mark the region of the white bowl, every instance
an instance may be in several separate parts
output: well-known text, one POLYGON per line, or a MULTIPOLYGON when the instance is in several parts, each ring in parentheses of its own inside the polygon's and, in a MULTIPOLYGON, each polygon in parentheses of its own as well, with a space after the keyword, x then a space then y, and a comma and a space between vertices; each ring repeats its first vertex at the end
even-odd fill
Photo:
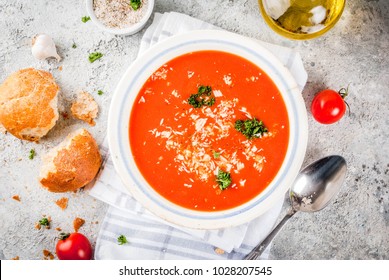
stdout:
POLYGON ((109 146, 115 168, 124 183, 133 196, 145 207, 158 216, 170 222, 181 226, 200 229, 213 229, 229 227, 245 223, 261 215, 271 208, 282 199, 296 177, 301 167, 305 155, 308 136, 308 125, 305 104, 295 80, 285 66, 273 55, 258 43, 253 40, 238 35, 223 31, 195 31, 185 34, 171 37, 154 46, 140 55, 126 71, 116 89, 111 104, 108 121, 108 138, 109 146), (233 53, 245 58, 261 68, 275 83, 282 95, 288 112, 290 131, 287 153, 280 169, 275 178, 264 191, 243 205, 227 210, 212 212, 204 212, 187 209, 172 203, 157 193, 145 180, 138 169, 131 152, 129 134, 129 126, 130 114, 135 99, 144 83, 154 71, 167 62, 180 55, 201 50, 216 50, 233 53))
POLYGON ((155 1, 153 0, 148 0, 148 7, 146 12, 143 18, 137 23, 129 27, 125 28, 112 28, 105 25, 97 18, 93 8, 93 0, 86 0, 86 10, 92 21, 98 28, 106 32, 118 35, 131 35, 136 33, 142 29, 146 24, 151 15, 154 8, 155 1))

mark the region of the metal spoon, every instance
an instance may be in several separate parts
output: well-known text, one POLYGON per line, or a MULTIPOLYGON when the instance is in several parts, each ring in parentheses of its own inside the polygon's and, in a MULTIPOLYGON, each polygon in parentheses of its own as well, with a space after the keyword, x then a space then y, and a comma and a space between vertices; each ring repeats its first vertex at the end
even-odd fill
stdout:
POLYGON ((268 236, 245 257, 245 260, 254 260, 258 258, 285 224, 293 215, 299 211, 308 212, 313 212, 318 211, 326 207, 334 196, 338 193, 345 178, 347 168, 345 159, 341 156, 333 155, 321 159, 313 163, 306 167, 300 172, 290 190, 289 197, 290 195, 291 206, 284 218, 279 223, 268 236))

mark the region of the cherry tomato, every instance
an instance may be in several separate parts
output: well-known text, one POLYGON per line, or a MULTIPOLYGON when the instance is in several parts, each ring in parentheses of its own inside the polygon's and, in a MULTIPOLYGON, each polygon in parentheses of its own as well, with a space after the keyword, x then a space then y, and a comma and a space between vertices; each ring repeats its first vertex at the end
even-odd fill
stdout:
POLYGON ((82 234, 77 232, 72 234, 60 233, 59 240, 56 245, 56 254, 60 260, 90 260, 92 257, 92 248, 90 243, 88 239, 82 234))
POLYGON ((314 98, 311 105, 311 111, 314 118, 319 122, 323 124, 330 124, 334 123, 338 121, 342 118, 346 111, 346 107, 347 103, 343 100, 347 95, 348 89, 342 88, 339 92, 329 89, 324 90, 318 93, 314 98))

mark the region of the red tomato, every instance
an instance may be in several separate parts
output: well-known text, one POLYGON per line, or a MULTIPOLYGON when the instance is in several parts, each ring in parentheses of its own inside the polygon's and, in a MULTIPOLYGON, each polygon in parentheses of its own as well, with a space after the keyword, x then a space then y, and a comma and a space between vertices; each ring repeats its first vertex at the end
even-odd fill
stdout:
POLYGON ((60 260, 90 260, 92 257, 92 248, 90 243, 88 239, 84 235, 80 233, 76 233, 68 234, 61 233, 59 238, 61 239, 57 242, 56 249, 56 254, 60 260))
POLYGON ((318 93, 314 98, 311 105, 311 111, 314 118, 319 122, 323 124, 330 124, 334 123, 338 121, 342 118, 346 111, 346 107, 347 103, 343 100, 347 94, 347 89, 342 88, 339 92, 329 89, 324 90, 318 93))

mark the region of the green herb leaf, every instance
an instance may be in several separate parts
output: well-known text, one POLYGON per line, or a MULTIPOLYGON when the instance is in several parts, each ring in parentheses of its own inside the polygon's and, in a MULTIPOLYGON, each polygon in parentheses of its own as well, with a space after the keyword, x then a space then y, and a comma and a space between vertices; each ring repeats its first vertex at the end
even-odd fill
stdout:
POLYGON ((99 95, 103 95, 105 93, 101 90, 98 90, 97 94, 99 95))
POLYGON ((97 60, 101 58, 103 55, 103 54, 99 52, 96 52, 89 54, 89 59, 90 63, 92 63, 97 60))
POLYGON ((202 86, 202 85, 198 87, 198 91, 196 94, 192 94, 188 99, 188 103, 194 107, 195 108, 200 108, 204 105, 205 106, 212 106, 215 102, 215 97, 211 96, 212 90, 213 89, 209 86, 202 86))
POLYGON ((130 5, 134 10, 138 10, 140 8, 141 4, 141 0, 130 0, 130 5))
POLYGON ((36 154, 34 149, 31 149, 29 153, 29 159, 32 160, 34 158, 35 154, 36 154))
POLYGON ((261 138, 264 133, 268 132, 268 130, 264 125, 262 121, 258 121, 255 117, 254 119, 241 120, 237 120, 235 123, 235 129, 240 132, 244 135, 249 139, 256 138, 261 138))
POLYGON ((220 152, 218 152, 214 151, 213 154, 214 158, 216 159, 220 157, 220 152))
POLYGON ((225 190, 232 182, 230 173, 226 172, 222 171, 224 170, 219 169, 218 173, 216 177, 216 181, 218 184, 221 190, 225 190))
POLYGON ((49 226, 50 223, 48 219, 44 217, 44 219, 43 217, 40 221, 39 219, 39 224, 45 226, 49 226))
POLYGON ((91 18, 88 16, 83 16, 81 20, 84 24, 85 23, 88 22, 91 18))
POLYGON ((73 49, 77 48, 76 42, 75 44, 74 41, 72 47, 73 49))
POLYGON ((205 94, 209 96, 211 94, 212 88, 209 86, 201 86, 203 85, 199 86, 198 90, 198 94, 205 94))
POLYGON ((124 245, 124 244, 128 243, 128 242, 125 236, 124 235, 120 235, 117 240, 118 240, 118 244, 120 245, 124 245))

